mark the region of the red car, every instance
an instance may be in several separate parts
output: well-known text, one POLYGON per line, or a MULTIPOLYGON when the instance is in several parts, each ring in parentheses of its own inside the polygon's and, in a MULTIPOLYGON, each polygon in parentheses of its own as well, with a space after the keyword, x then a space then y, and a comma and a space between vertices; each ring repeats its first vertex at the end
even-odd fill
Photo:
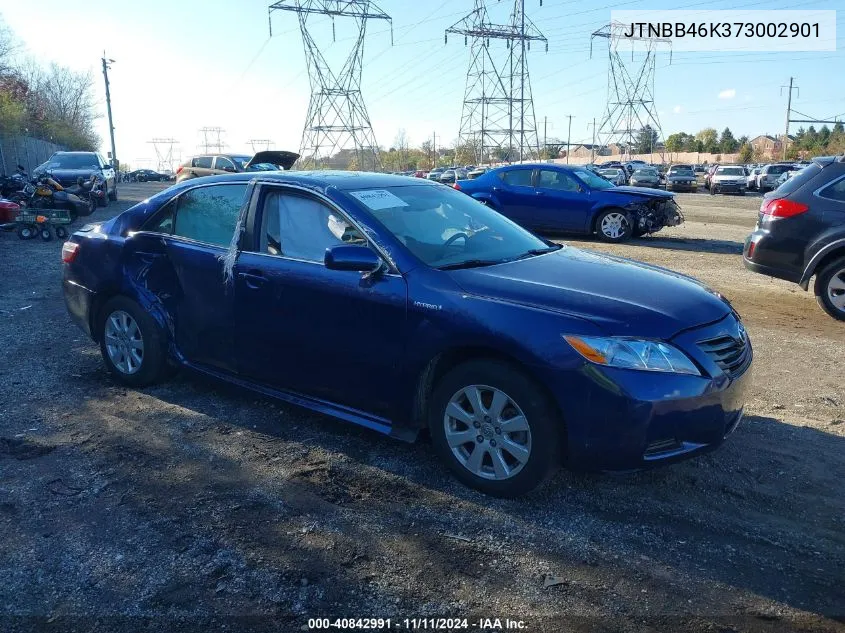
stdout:
POLYGON ((4 199, 0 199, 0 224, 12 223, 16 220, 20 207, 18 204, 4 199))
POLYGON ((717 162, 708 167, 705 173, 704 180, 704 187, 709 190, 710 186, 710 181, 712 176, 715 171, 719 166, 717 162))

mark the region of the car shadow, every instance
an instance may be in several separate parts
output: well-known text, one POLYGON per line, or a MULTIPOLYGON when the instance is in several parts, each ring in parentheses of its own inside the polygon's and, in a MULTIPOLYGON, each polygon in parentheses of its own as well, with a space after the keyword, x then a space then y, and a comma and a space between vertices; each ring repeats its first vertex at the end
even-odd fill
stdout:
MULTIPOLYGON (((711 253, 718 254, 741 255, 743 250, 743 243, 732 240, 670 237, 657 234, 632 239, 624 244, 628 245, 662 249, 711 253)), ((600 246, 605 244, 585 237, 577 237, 567 236, 563 238, 557 235, 554 240, 575 244, 595 244, 600 246)))
MULTIPOLYGON (((502 538, 523 524, 526 539, 515 547, 569 578, 590 577, 590 583, 619 589, 620 578, 640 577, 652 599, 674 605, 681 594, 693 613, 735 615, 740 601, 750 614, 755 596, 831 618, 843 618, 843 605, 837 581, 845 561, 841 520, 845 507, 838 490, 845 439, 813 428, 794 426, 771 417, 749 416, 718 452, 672 466, 628 475, 561 473, 544 489, 518 500, 493 499, 461 486, 438 464, 427 440, 408 445, 339 421, 270 400, 209 379, 183 374, 172 383, 144 391, 184 415, 150 419, 139 413, 133 425, 145 425, 158 441, 141 441, 119 433, 103 439, 97 450, 102 457, 129 443, 153 454, 163 438, 182 438, 192 444, 184 464, 173 467, 192 470, 191 480, 214 496, 215 483, 225 474, 260 513, 279 501, 309 513, 317 523, 329 520, 339 508, 367 518, 361 525, 345 525, 345 535, 373 560, 393 555, 384 546, 402 541, 410 563, 418 562, 447 587, 457 578, 485 582, 492 591, 509 586, 508 574, 486 574, 454 551, 468 548, 470 561, 482 556, 475 544, 500 530, 502 538), (220 442, 233 433, 248 435, 246 455, 220 456, 220 442), (258 496, 263 476, 271 479, 272 496, 258 496), (805 490, 829 490, 823 497, 806 497, 805 490), (723 605, 726 592, 747 596, 723 605), (272 464, 290 468, 281 479, 272 464), (307 457, 291 460, 291 453, 307 457)), ((179 481, 144 481, 138 504, 153 498, 166 505, 183 495, 179 481)), ((327 559, 327 553, 312 552, 317 569, 337 570, 336 586, 362 579, 346 573, 343 561, 327 559)), ((214 530, 237 531, 244 548, 263 547, 263 538, 220 516, 214 530)), ((130 481, 138 474, 128 469, 123 476, 130 481)), ((295 564, 307 566, 307 556, 295 564)))

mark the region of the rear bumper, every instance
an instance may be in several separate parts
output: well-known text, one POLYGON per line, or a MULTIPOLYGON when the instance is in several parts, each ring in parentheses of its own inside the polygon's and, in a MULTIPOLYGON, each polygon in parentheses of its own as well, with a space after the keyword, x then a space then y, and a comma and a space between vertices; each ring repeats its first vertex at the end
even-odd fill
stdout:
POLYGON ((767 230, 757 229, 746 238, 743 249, 743 264, 747 269, 757 273, 781 279, 795 283, 800 283, 804 269, 784 267, 785 260, 784 251, 785 245, 767 230))
POLYGON ((76 325, 80 327, 90 338, 94 338, 91 328, 91 311, 94 304, 96 293, 75 282, 65 278, 63 281, 63 290, 65 301, 69 314, 76 325))

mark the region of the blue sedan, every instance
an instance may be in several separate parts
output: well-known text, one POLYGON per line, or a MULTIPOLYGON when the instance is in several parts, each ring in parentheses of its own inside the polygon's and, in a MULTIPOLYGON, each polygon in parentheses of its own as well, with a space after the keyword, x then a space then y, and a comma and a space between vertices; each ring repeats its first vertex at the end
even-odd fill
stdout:
POLYGON ((454 189, 420 179, 348 172, 268 172, 199 178, 173 186, 104 223, 84 226, 63 245, 63 284, 67 308, 78 325, 99 344, 106 367, 123 384, 139 388, 165 379, 177 368, 186 368, 409 441, 427 428, 437 454, 462 482, 492 495, 515 496, 536 488, 562 463, 582 469, 634 469, 681 459, 716 448, 740 422, 753 352, 739 317, 724 298, 691 278, 632 261, 590 253, 544 241, 502 215, 454 189))
POLYGON ((659 231, 666 226, 677 226, 684 220, 672 193, 649 188, 617 186, 585 167, 542 163, 512 165, 492 170, 473 180, 459 180, 454 187, 485 204, 532 231, 549 231, 590 235, 596 234, 605 241, 618 242, 659 231))

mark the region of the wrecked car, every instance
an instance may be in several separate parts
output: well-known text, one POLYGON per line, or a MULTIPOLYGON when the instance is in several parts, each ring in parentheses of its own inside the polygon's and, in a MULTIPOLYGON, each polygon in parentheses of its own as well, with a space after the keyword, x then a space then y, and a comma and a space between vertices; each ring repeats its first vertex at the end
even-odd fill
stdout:
POLYGON ((667 226, 677 226, 683 222, 683 217, 672 193, 651 188, 616 186, 584 167, 547 164, 518 164, 495 169, 474 180, 458 180, 453 187, 493 208, 520 225, 533 231, 597 235, 600 239, 610 242, 620 242, 635 237, 656 232, 667 226))
POLYGON ((592 253, 546 241, 459 191, 425 179, 349 172, 272 172, 207 176, 177 184, 102 224, 85 225, 62 246, 64 296, 71 318, 99 345, 105 365, 117 381, 136 388, 164 380, 177 368, 185 368, 410 442, 427 430, 437 453, 461 482, 492 495, 520 495, 543 483, 559 465, 588 470, 627 470, 668 463, 717 448, 741 421, 753 350, 738 315, 724 298, 690 277, 629 260, 592 253))

